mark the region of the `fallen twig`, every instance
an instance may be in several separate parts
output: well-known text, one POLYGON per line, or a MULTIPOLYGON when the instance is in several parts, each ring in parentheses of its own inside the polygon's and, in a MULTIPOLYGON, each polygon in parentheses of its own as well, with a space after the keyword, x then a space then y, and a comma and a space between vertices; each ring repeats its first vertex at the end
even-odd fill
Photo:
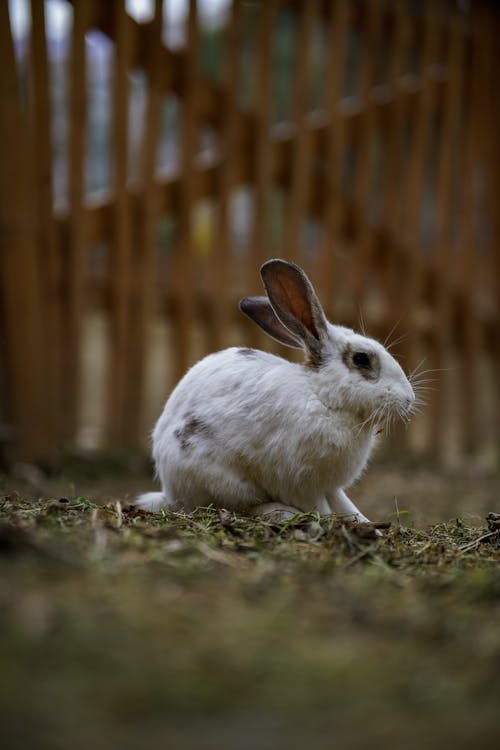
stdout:
POLYGON ((485 517, 488 525, 489 531, 476 539, 459 548, 459 552, 465 552, 474 548, 484 541, 496 536, 500 538, 500 514, 491 512, 485 517))

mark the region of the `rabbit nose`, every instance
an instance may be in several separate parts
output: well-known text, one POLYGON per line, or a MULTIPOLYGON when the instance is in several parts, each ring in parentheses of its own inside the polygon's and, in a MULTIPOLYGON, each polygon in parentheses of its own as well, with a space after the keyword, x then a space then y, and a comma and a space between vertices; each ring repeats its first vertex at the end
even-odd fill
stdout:
POLYGON ((411 408, 415 400, 415 397, 413 393, 412 396, 406 398, 405 403, 405 407, 408 411, 411 408))

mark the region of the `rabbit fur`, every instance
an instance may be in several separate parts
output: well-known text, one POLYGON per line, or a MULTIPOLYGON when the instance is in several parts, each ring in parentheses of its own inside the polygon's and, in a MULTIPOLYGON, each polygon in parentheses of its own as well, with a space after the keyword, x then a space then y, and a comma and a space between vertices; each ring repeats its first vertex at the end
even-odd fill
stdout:
POLYGON ((299 512, 348 515, 360 521, 368 521, 344 492, 355 482, 367 464, 382 424, 393 417, 408 418, 415 400, 413 389, 403 370, 382 344, 345 327, 329 323, 309 279, 296 264, 275 258, 262 265, 261 276, 268 296, 244 298, 239 308, 271 336, 285 345, 305 349, 305 363, 294 363, 264 351, 236 346, 207 356, 189 370, 170 395, 153 431, 153 455, 162 491, 146 493, 135 500, 140 507, 155 511, 165 506, 188 511, 210 504, 254 515, 270 515, 282 519, 299 512))

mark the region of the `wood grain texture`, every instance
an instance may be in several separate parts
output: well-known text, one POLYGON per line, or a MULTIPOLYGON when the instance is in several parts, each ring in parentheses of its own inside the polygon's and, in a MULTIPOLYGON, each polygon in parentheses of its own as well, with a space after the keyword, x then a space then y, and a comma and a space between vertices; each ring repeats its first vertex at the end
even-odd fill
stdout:
POLYGON ((147 74, 147 86, 144 129, 141 154, 142 160, 140 173, 141 189, 138 199, 133 237, 135 246, 132 259, 131 302, 127 333, 126 394, 126 439, 131 447, 137 444, 149 427, 143 424, 146 355, 148 351, 149 332, 154 304, 157 258, 157 236, 159 212, 156 187, 157 160, 160 132, 162 94, 160 82, 163 18, 163 0, 155 0, 153 21, 148 25, 149 35, 146 70, 147 74))
POLYGON ((7 417, 13 428, 9 453, 12 458, 22 458, 29 461, 50 461, 54 456, 55 444, 50 400, 48 362, 45 353, 51 339, 46 327, 47 321, 43 279, 38 249, 37 219, 39 215, 35 192, 36 173, 33 162, 33 142, 26 111, 21 100, 17 79, 13 40, 10 27, 7 4, 0 5, 0 48, 2 56, 0 68, 0 267, 2 330, 5 338, 2 345, 7 393, 7 417))
POLYGON ((114 19, 115 39, 112 98, 112 165, 113 173, 112 232, 110 247, 110 312, 109 359, 107 393, 108 415, 108 442, 117 450, 126 448, 126 437, 129 433, 127 401, 127 383, 130 376, 128 372, 128 353, 130 341, 130 322, 133 314, 132 293, 133 270, 132 263, 132 252, 136 227, 127 185, 128 172, 129 100, 128 91, 129 87, 128 78, 131 56, 131 27, 123 2, 116 2, 114 19))

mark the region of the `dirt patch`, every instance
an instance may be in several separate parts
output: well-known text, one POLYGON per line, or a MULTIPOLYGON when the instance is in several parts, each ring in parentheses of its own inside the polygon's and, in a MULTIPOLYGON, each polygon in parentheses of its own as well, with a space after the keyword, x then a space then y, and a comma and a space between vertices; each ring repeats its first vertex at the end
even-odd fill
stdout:
POLYGON ((35 501, 11 494, 0 503, 0 661, 0 710, 5 748, 154 748, 160 746, 193 749, 303 748, 312 741, 317 748, 346 747, 462 748, 492 744, 498 732, 500 633, 497 625, 500 612, 500 532, 486 523, 458 521, 415 529, 405 527, 401 516, 377 538, 373 528, 330 517, 301 515, 284 524, 253 520, 208 508, 186 515, 172 512, 151 514, 116 500, 103 507, 83 497, 35 501))

